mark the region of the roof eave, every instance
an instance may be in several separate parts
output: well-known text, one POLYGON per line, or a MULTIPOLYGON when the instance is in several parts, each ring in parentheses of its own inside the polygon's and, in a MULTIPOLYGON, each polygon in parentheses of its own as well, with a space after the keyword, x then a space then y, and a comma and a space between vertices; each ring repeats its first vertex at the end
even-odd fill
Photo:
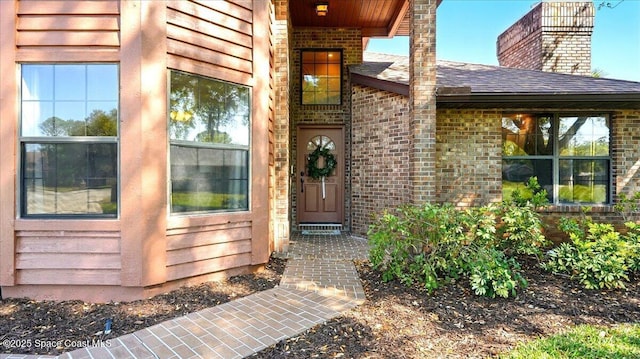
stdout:
MULTIPOLYGON (((604 93, 465 93, 465 91, 450 91, 445 94, 440 93, 435 96, 438 108, 500 108, 527 107, 534 108, 601 109, 605 110, 622 109, 640 109, 640 92, 604 93)), ((409 97, 409 88, 408 84, 381 79, 351 72, 351 83, 371 87, 409 97)))
POLYGON ((375 78, 373 77, 351 72, 351 83, 370 87, 406 96, 409 96, 409 85, 393 81, 386 80, 375 78))
POLYGON ((588 93, 556 94, 524 93, 474 93, 463 95, 441 95, 437 96, 437 105, 442 108, 485 108, 492 107, 496 108, 515 107, 530 107, 596 109, 640 109, 640 93, 610 93, 608 94, 588 93))

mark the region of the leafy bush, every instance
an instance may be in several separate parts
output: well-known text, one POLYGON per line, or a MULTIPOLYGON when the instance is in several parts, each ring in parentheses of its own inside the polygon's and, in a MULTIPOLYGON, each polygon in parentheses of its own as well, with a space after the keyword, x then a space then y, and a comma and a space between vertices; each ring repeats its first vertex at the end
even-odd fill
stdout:
POLYGON ((548 252, 548 259, 541 267, 556 274, 563 273, 579 281, 586 289, 619 288, 624 288, 630 273, 637 272, 640 267, 640 226, 634 223, 627 223, 628 233, 624 235, 620 234, 611 224, 601 223, 595 223, 588 217, 584 217, 580 222, 574 219, 562 219, 558 227, 570 236, 570 243, 564 243, 548 252))
POLYGON ((463 229, 465 225, 452 206, 448 205, 443 206, 427 204, 421 207, 405 205, 397 209, 396 214, 388 213, 379 218, 369 231, 369 240, 371 245, 370 258, 372 265, 382 271, 383 280, 388 281, 396 278, 409 286, 417 281, 423 283, 429 291, 436 289, 442 282, 459 276, 461 272, 460 259, 464 240, 463 229))
POLYGON ((629 247, 629 251, 626 255, 628 262, 629 271, 636 274, 640 273, 640 224, 632 222, 628 222, 625 224, 628 229, 628 231, 625 238, 629 247))
POLYGON ((496 215, 501 218, 501 223, 498 227, 497 238, 497 242, 492 244, 497 248, 508 253, 526 254, 540 256, 541 254, 541 248, 546 247, 549 243, 543 233, 543 228, 539 214, 535 209, 544 207, 548 205, 547 192, 539 184, 536 177, 531 177, 527 183, 526 188, 526 196, 520 194, 518 190, 513 192, 510 199, 502 202, 498 207, 496 215))
POLYGON ((374 268, 380 270, 384 281, 397 279, 407 285, 421 283, 430 293, 447 282, 464 277, 468 279, 473 290, 478 295, 507 297, 515 294, 518 287, 525 286, 526 282, 519 273, 520 266, 510 254, 540 254, 542 246, 546 245, 539 216, 535 210, 542 202, 540 195, 546 202, 546 192, 535 192, 531 197, 525 198, 515 193, 511 199, 500 204, 464 210, 458 210, 449 204, 440 205, 428 204, 421 206, 403 206, 392 212, 388 212, 379 217, 370 228, 368 235, 371 247, 370 260, 374 268))
POLYGON ((469 282, 476 295, 488 296, 494 298, 498 296, 507 298, 510 295, 515 296, 517 287, 526 287, 527 283, 519 272, 520 266, 514 258, 507 258, 504 253, 492 248, 480 248, 476 255, 473 256, 469 264, 470 274, 469 282))

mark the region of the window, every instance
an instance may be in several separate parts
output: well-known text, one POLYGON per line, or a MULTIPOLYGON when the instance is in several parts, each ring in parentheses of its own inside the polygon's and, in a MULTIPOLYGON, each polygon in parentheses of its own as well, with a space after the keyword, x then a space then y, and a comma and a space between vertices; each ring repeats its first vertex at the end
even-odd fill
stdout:
POLYGON ((310 105, 341 104, 342 54, 341 50, 334 50, 330 51, 324 50, 302 50, 302 105, 310 105))
POLYGON ((249 177, 250 100, 249 88, 204 77, 175 71, 171 71, 169 124, 171 175, 171 213, 181 213, 248 210, 249 177))
POLYGON ((21 216, 26 217, 116 217, 118 212, 117 185, 119 82, 118 66, 114 64, 22 64, 21 69, 20 165, 21 191, 21 216))
POLYGON ((503 144, 503 198, 509 198, 512 190, 524 188, 524 184, 531 176, 536 176, 541 186, 547 190, 551 202, 555 204, 610 204, 610 162, 610 122, 608 116, 598 115, 518 114, 504 115, 502 122, 503 144))

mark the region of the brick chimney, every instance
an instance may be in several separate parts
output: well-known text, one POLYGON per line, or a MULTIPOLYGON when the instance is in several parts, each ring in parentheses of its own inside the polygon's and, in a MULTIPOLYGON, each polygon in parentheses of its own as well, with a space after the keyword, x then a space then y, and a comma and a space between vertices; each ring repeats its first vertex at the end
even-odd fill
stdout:
POLYGON ((543 2, 537 5, 533 9, 500 35, 497 41, 497 53, 500 66, 591 76, 591 36, 593 31, 595 11, 593 2, 589 1, 573 2, 563 1, 561 2, 543 2))

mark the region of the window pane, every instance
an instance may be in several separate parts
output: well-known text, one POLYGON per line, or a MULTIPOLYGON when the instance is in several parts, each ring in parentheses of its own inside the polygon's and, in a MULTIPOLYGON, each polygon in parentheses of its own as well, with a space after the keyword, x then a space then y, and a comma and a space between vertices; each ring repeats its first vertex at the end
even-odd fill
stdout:
POLYGON ((65 130, 56 125, 57 119, 54 117, 53 102, 35 101, 23 101, 22 104, 21 121, 22 127, 21 136, 65 136, 65 130))
POLYGON ((327 72, 328 76, 340 78, 340 64, 332 64, 327 66, 327 72))
POLYGON ((310 51, 303 51, 302 54, 302 62, 306 64, 310 64, 315 63, 315 53, 310 51))
POLYGON ((315 92, 307 91, 308 92, 303 92, 303 100, 302 98, 303 104, 316 104, 315 97, 315 92))
POLYGON ((22 88, 21 95, 23 101, 31 100, 48 101, 53 101, 53 93, 54 83, 53 79, 54 75, 53 65, 22 65, 22 88))
POLYGON ((302 104, 341 104, 341 67, 342 65, 341 52, 337 51, 322 51, 308 50, 302 52, 302 64, 301 68, 302 84, 301 98, 302 104))
POLYGON ((332 63, 341 64, 341 57, 340 52, 336 51, 330 51, 332 52, 328 52, 328 63, 332 63))
POLYGON ((331 92, 335 92, 340 93, 341 84, 341 80, 338 76, 338 78, 330 78, 328 84, 328 90, 331 92))
POLYGON ((169 123, 171 140, 176 140, 206 143, 227 144, 245 146, 249 146, 249 130, 250 102, 249 88, 199 76, 181 73, 171 72, 171 83, 170 118, 169 123))
POLYGON ((117 191, 117 174, 118 148, 115 138, 112 142, 91 142, 89 136, 117 137, 118 133, 118 111, 119 91, 118 64, 52 64, 46 65, 22 64, 21 69, 21 116, 20 121, 21 149, 21 215, 26 217, 33 216, 66 216, 116 217, 118 212, 117 191), (69 137, 62 141, 53 142, 55 137, 69 137), (33 138, 42 137, 42 141, 33 138))
POLYGON ((340 92, 328 92, 326 102, 328 104, 340 104, 340 92))
POLYGON ((22 102, 21 135, 33 137, 46 136, 117 136, 118 86, 118 65, 106 64, 78 65, 34 65, 24 64, 22 68, 22 102), (96 117, 101 117, 102 129, 98 131, 95 130, 96 117))
POLYGON ((560 156, 609 156, 609 140, 610 134, 608 118, 604 117, 561 117, 559 124, 559 140, 560 156))
POLYGON ((104 101, 113 103, 118 101, 119 89, 118 91, 119 83, 118 79, 119 77, 117 66, 91 65, 87 65, 87 99, 90 101, 104 101))
POLYGON ((172 212, 177 213, 209 211, 223 211, 248 210, 248 150, 235 150, 191 147, 171 145, 171 204, 172 212))
POLYGON ((54 92, 56 101, 67 101, 71 100, 80 101, 86 101, 87 97, 86 88, 86 65, 54 65, 54 92))
POLYGON ((502 119, 503 156, 549 155, 553 154, 553 144, 551 140, 552 117, 548 116, 539 116, 528 114, 507 115, 502 119))
POLYGON ((524 159, 515 159, 511 160, 503 159, 502 164, 502 176, 503 198, 507 199, 511 198, 511 194, 514 190, 518 190, 522 193, 530 193, 526 186, 526 184, 531 177, 537 177, 539 185, 547 191, 549 201, 553 201, 553 171, 551 159, 540 159, 536 160, 524 159))
POLYGON ((326 64, 316 64, 314 69, 314 73, 317 77, 326 78, 329 74, 328 69, 328 65, 326 64))
POLYGON ((560 171, 559 188, 559 196, 560 202, 567 203, 586 203, 601 204, 608 203, 609 160, 559 160, 560 171))
POLYGON ((115 217, 117 213, 117 147, 116 143, 102 144, 71 143, 45 144, 41 143, 23 144, 22 154, 23 164, 23 184, 24 196, 23 215, 90 215, 115 217))
POLYGON ((92 111, 89 115, 86 122, 86 136, 117 136, 117 110, 114 108, 109 111, 105 111, 97 109, 92 111))

